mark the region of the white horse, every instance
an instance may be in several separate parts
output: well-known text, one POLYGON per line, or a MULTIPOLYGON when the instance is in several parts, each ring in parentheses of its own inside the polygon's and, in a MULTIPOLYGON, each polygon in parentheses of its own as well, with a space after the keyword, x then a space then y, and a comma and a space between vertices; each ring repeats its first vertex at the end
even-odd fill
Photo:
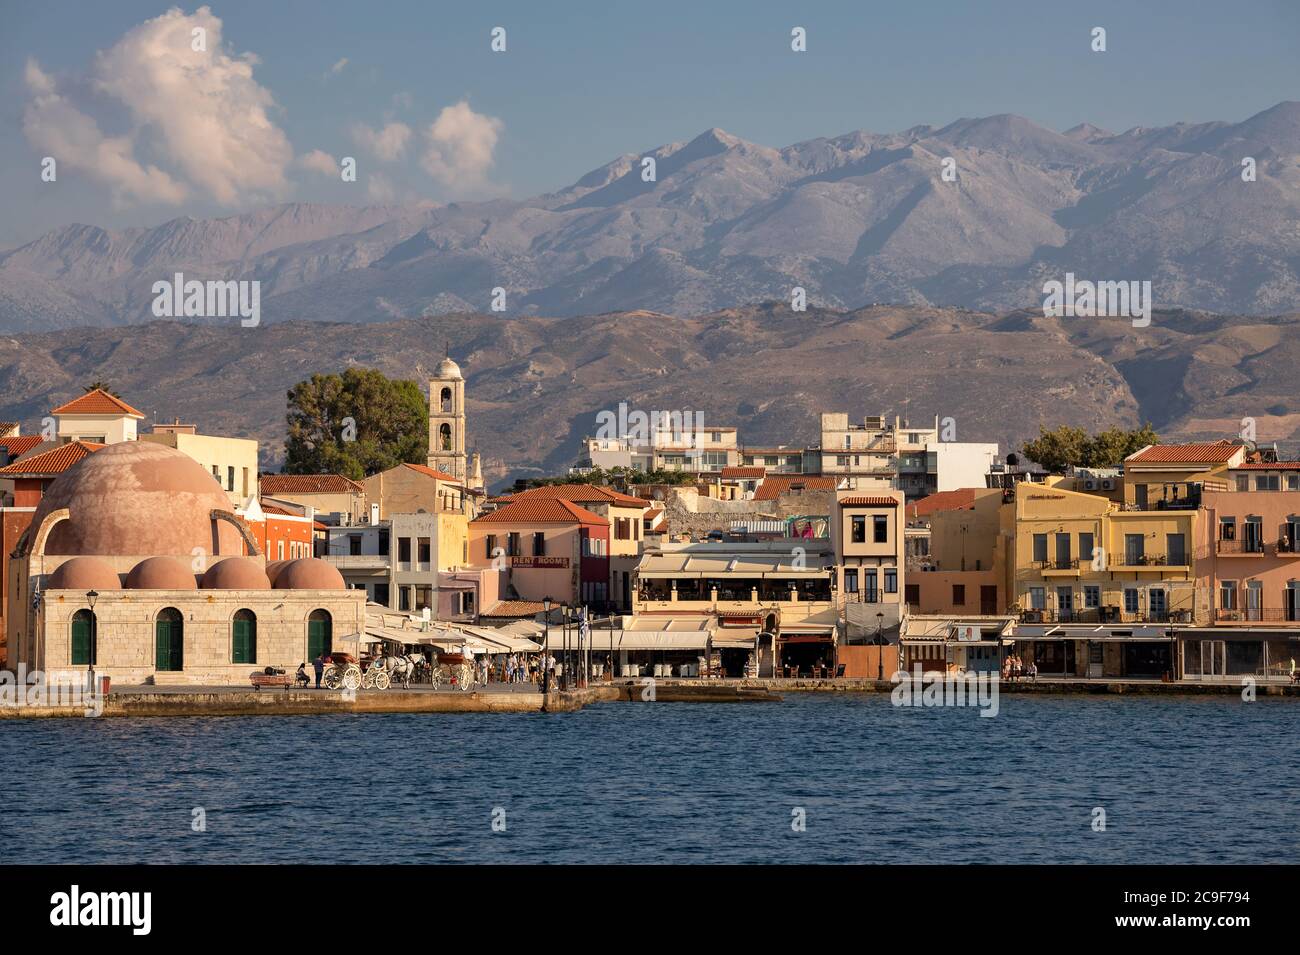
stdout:
POLYGON ((373 665, 385 670, 393 681, 400 682, 404 689, 408 689, 415 674, 421 658, 409 655, 386 654, 376 659, 373 665))

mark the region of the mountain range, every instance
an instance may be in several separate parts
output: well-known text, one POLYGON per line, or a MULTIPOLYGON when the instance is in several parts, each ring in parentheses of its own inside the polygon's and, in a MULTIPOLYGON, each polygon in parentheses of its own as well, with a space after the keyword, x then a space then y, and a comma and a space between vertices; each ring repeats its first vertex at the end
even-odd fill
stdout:
POLYGON ((0 333, 151 322, 152 283, 182 271, 188 279, 259 279, 264 324, 304 321, 370 323, 488 310, 496 286, 506 290, 505 316, 578 316, 639 309, 686 318, 759 302, 786 301, 799 285, 817 307, 853 310, 874 303, 1003 312, 1041 305, 1043 282, 1070 273, 1093 280, 1151 280, 1157 307, 1250 315, 1288 313, 1300 297, 1300 102, 1284 102, 1240 122, 1183 123, 1114 133, 1084 124, 1061 133, 1009 114, 882 134, 860 131, 772 149, 713 128, 687 141, 618 157, 556 192, 529 199, 355 207, 297 203, 216 219, 179 218, 151 228, 114 229, 70 224, 0 255, 0 333), (655 182, 642 180, 644 157, 655 158, 655 182), (1243 160, 1253 160, 1254 181, 1243 181, 1243 160), (949 158, 955 182, 941 175, 949 158))
POLYGON ((515 477, 562 473, 574 461, 582 437, 596 432, 598 413, 626 400, 633 410, 704 412, 706 424, 736 425, 747 446, 817 445, 821 411, 847 411, 856 422, 865 415, 897 413, 918 424, 952 416, 958 441, 998 441, 1004 454, 1046 427, 1070 424, 1093 430, 1152 422, 1164 439, 1233 439, 1250 416, 1259 438, 1293 452, 1300 434, 1300 397, 1294 372, 1300 361, 1300 314, 1255 318, 1160 310, 1146 329, 1124 319, 1045 318, 1040 309, 991 314, 950 308, 879 306, 849 311, 769 305, 730 308, 690 318, 638 310, 576 317, 463 314, 375 322, 362 329, 351 323, 291 321, 250 328, 157 321, 143 326, 61 330, 0 338, 0 419, 22 421, 24 433, 38 429, 42 415, 100 378, 153 420, 197 423, 201 432, 259 438, 264 468, 276 469, 282 454, 287 388, 312 374, 362 365, 423 383, 448 348, 467 376, 468 440, 484 457, 485 476, 496 488, 515 477))

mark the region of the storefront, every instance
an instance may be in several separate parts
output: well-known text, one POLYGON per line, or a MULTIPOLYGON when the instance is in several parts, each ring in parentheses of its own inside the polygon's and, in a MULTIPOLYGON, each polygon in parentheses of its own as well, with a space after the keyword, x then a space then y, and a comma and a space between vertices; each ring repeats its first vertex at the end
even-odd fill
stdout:
POLYGON ((1180 634, 1180 678, 1195 681, 1238 681, 1243 677, 1251 677, 1261 681, 1290 683, 1294 672, 1300 669, 1300 629, 1241 628, 1218 627, 1186 630, 1180 634))
POLYGON ((833 675, 835 660, 835 632, 832 626, 797 625, 782 628, 775 641, 780 676, 825 678, 833 675))
POLYGON ((1093 625, 1044 624, 1016 626, 1014 630, 1014 652, 1024 666, 1034 663, 1040 677, 1103 679, 1107 678, 1173 680, 1175 672, 1176 631, 1170 628, 1133 626, 1121 628, 1093 625))

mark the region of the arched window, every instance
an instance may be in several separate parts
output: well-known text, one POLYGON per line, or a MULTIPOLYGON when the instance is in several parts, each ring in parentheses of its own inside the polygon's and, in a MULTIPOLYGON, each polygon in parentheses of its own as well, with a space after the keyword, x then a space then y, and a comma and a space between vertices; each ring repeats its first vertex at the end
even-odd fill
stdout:
POLYGON ((307 661, 314 661, 320 654, 329 654, 332 649, 332 618, 329 612, 323 609, 317 609, 310 614, 308 620, 307 647, 307 661))
POLYGON ((452 392, 450 388, 444 387, 441 391, 440 398, 442 413, 452 413, 452 392))
POLYGON ((256 643, 257 625, 256 616, 251 610, 241 609, 235 612, 232 622, 231 662, 237 664, 256 664, 256 643))
POLYGON ((165 608, 157 614, 155 627, 156 641, 156 669, 160 671, 179 671, 183 669, 183 616, 176 608, 165 608))
POLYGON ((92 666, 96 664, 96 639, 97 621, 93 612, 87 609, 81 609, 74 614, 71 621, 71 664, 92 666))
POLYGON ((452 451, 452 432, 449 424, 444 423, 439 427, 440 445, 442 451, 452 451))

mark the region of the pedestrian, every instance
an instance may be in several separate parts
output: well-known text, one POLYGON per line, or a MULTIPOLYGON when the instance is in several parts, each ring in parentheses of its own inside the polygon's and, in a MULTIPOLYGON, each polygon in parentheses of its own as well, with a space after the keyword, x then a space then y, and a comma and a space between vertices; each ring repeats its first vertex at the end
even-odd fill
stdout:
POLYGON ((320 689, 321 685, 322 677, 325 666, 324 651, 321 651, 313 661, 313 666, 315 674, 315 688, 320 689))

